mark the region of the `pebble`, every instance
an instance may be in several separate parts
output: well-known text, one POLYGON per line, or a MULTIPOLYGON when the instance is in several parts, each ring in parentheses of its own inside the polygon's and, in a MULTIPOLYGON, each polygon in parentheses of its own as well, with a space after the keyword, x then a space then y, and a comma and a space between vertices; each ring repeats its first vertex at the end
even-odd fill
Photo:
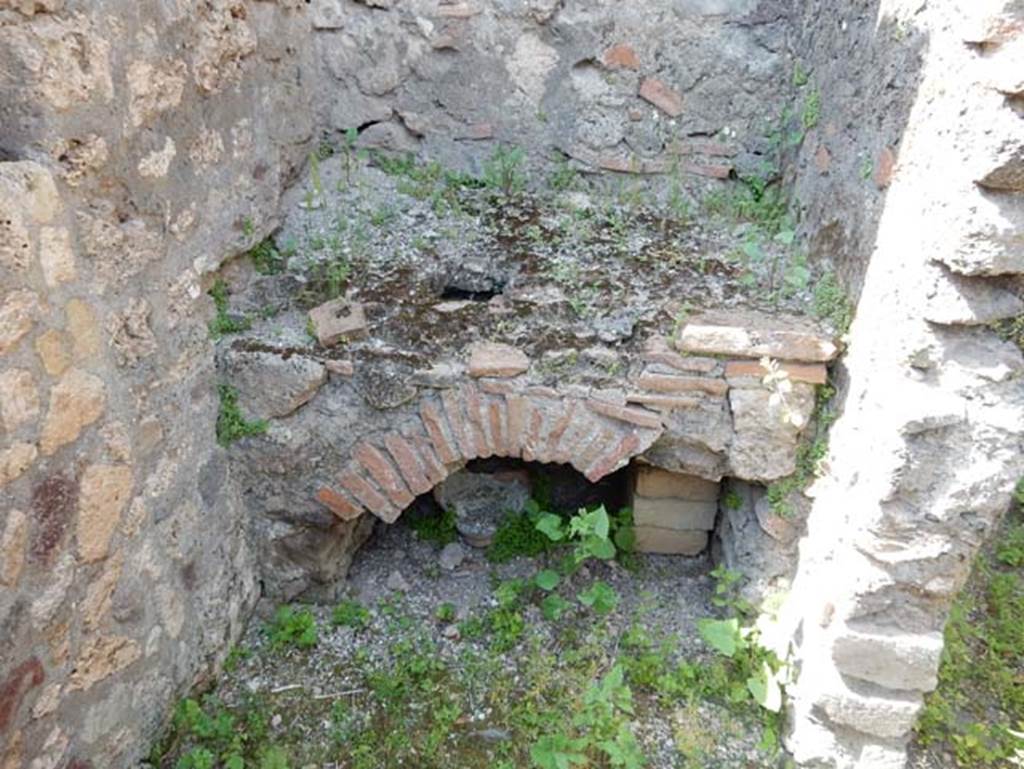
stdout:
POLYGON ((387 589, 394 591, 407 592, 412 588, 399 570, 393 570, 389 575, 386 582, 387 589))
POLYGON ((465 550, 461 544, 457 542, 453 542, 444 546, 439 557, 440 567, 447 571, 453 571, 459 568, 465 559, 466 555, 465 550))

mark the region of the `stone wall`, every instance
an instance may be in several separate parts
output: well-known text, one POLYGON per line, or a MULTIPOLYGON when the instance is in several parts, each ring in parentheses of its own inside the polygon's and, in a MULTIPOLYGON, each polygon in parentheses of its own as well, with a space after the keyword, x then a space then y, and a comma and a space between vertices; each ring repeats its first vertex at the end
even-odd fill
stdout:
MULTIPOLYGON (((1021 178, 1020 79, 1014 80, 1024 22, 1019 3, 918 4, 848 7, 848 3, 819 3, 809 36, 860 45, 869 51, 900 49, 924 51, 918 76, 890 70, 893 54, 865 56, 876 61, 853 84, 866 97, 886 91, 891 78, 920 81, 915 91, 878 99, 870 107, 837 91, 822 90, 825 125, 848 126, 844 140, 821 139, 833 164, 805 162, 799 187, 830 193, 805 222, 813 238, 845 244, 849 277, 863 286, 845 360, 845 409, 832 431, 828 475, 816 486, 808 536, 800 542, 800 566, 781 636, 794 642, 799 671, 788 743, 800 765, 811 767, 903 767, 904 747, 926 691, 934 688, 947 609, 967 574, 979 546, 1008 507, 1011 489, 1024 470, 1024 358, 1019 347, 998 337, 989 324, 1001 318, 1021 315, 1024 250, 1019 236, 1024 207, 1021 178), (863 135, 862 126, 879 126, 871 158, 860 192, 850 172, 834 178, 836 150, 863 135), (901 122, 899 104, 910 106, 901 122), (824 206, 843 212, 841 221, 824 206)), ((825 83, 846 64, 835 61, 837 41, 814 55, 825 83)))
POLYGON ((670 174, 676 171, 683 185, 727 176, 734 167, 752 169, 762 164, 766 137, 785 105, 789 69, 787 4, 776 0, 667 0, 630 4, 607 0, 503 0, 484 2, 315 0, 312 6, 316 50, 323 73, 317 95, 318 120, 335 143, 347 129, 360 129, 359 145, 417 152, 453 167, 478 173, 499 142, 518 146, 549 173, 551 159, 570 157, 584 169, 670 174))
POLYGON ((211 428, 216 412, 212 349, 205 325, 210 302, 203 292, 205 275, 246 244, 248 219, 260 235, 273 224, 279 193, 306 153, 312 132, 305 17, 288 3, 203 0, 198 2, 30 0, 0 3, 0 408, 0 670, 0 763, 4 769, 130 765, 146 749, 169 704, 225 655, 258 594, 252 555, 243 536, 243 512, 211 428))

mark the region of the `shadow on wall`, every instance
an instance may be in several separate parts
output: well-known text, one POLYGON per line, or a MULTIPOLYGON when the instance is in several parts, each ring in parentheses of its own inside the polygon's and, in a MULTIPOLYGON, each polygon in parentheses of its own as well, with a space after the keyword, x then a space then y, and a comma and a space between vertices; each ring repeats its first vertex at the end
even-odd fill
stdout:
POLYGON ((793 182, 793 195, 803 233, 809 239, 811 260, 832 266, 854 300, 862 286, 888 188, 921 79, 922 64, 928 45, 927 34, 915 27, 912 11, 896 8, 892 14, 884 13, 878 0, 841 3, 819 0, 804 5, 794 46, 805 70, 798 80, 796 105, 805 132, 787 176, 793 182))

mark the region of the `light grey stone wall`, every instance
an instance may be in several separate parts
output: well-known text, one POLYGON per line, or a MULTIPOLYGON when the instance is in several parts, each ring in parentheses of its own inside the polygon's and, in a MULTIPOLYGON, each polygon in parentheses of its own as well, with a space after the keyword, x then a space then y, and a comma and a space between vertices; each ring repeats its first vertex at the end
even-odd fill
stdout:
MULTIPOLYGON (((863 286, 845 360, 845 410, 832 430, 829 474, 816 485, 808 535, 800 542, 800 564, 781 636, 794 644, 799 677, 793 693, 792 729, 787 742, 801 766, 876 769, 905 766, 904 748, 926 691, 934 688, 948 606, 965 580, 975 553, 1009 506, 1011 489, 1024 472, 1024 358, 1019 347, 998 338, 989 324, 1000 317, 1019 315, 1024 253, 1017 228, 1024 212, 1020 174, 1019 83, 1006 82, 1015 44, 1009 30, 1021 28, 1021 5, 900 3, 872 4, 816 3, 820 21, 811 32, 836 41, 846 33, 875 52, 906 46, 923 52, 915 88, 877 101, 874 108, 823 89, 823 110, 836 125, 877 126, 878 155, 860 192, 849 172, 836 179, 805 163, 798 188, 830 195, 810 208, 809 230, 825 239, 839 227, 847 254, 848 275, 863 286)), ((881 67, 861 73, 854 86, 866 98, 890 82, 892 57, 875 55, 881 67)), ((813 54, 826 78, 838 70, 834 41, 813 54)))

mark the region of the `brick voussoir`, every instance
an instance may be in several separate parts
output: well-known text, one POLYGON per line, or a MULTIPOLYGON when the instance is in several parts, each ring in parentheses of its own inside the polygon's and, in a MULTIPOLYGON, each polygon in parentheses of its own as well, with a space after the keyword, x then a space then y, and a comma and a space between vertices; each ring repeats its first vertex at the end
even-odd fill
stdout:
POLYGON ((384 445, 398 469, 408 488, 416 495, 422 494, 430 490, 434 485, 428 479, 416 452, 403 437, 396 433, 390 433, 384 437, 384 445))
POLYGON ((354 520, 365 512, 364 508, 359 502, 354 502, 346 495, 328 486, 323 486, 316 492, 316 499, 322 504, 329 508, 335 516, 344 521, 354 520))
POLYGON ((511 456, 512 450, 508 441, 507 413, 505 399, 500 397, 485 397, 484 401, 487 407, 489 428, 495 451, 495 455, 504 457, 511 456))
POLYGON ((428 436, 416 433, 411 433, 405 436, 414 448, 424 472, 432 487, 442 482, 447 477, 449 473, 444 464, 437 455, 431 440, 428 436))
POLYGON ((557 447, 562 437, 572 422, 578 406, 578 401, 574 399, 567 399, 562 402, 564 411, 554 422, 543 441, 543 453, 541 461, 548 462, 553 461, 557 453, 557 447))
POLYGON ((514 394, 506 396, 507 432, 506 438, 510 456, 517 457, 522 457, 524 435, 523 434, 529 414, 529 402, 523 395, 514 394))
POLYGON ((454 464, 460 460, 456 438, 450 434, 451 430, 447 424, 441 410, 431 399, 424 399, 420 405, 420 420, 441 461, 445 464, 454 464))
POLYGON ((442 394, 444 409, 451 431, 459 450, 462 459, 469 460, 478 457, 477 449, 472 430, 460 404, 461 398, 458 392, 451 390, 445 390, 442 394))
POLYGON ((624 436, 590 466, 584 475, 592 482, 596 482, 622 465, 640 448, 641 442, 636 432, 630 432, 624 436))
POLYGON ((569 461, 580 473, 585 475, 587 471, 595 462, 605 447, 613 444, 620 434, 602 425, 592 439, 581 445, 579 452, 569 461))
POLYGON ((414 497, 405 484, 401 477, 399 472, 381 450, 366 441, 362 441, 353 452, 353 456, 375 481, 393 503, 403 509, 413 501, 414 497))
POLYGON ((394 522, 398 517, 401 511, 397 508, 363 476, 359 464, 351 463, 349 467, 339 475, 338 480, 342 487, 376 516, 388 523, 394 522))
POLYGON ((543 429, 545 422, 544 411, 535 403, 527 398, 529 419, 522 442, 522 458, 527 461, 538 461, 543 435, 543 429))
POLYGON ((476 456, 482 458, 493 456, 494 448, 489 435, 488 419, 484 409, 481 396, 479 391, 473 384, 465 384, 460 389, 463 406, 477 452, 476 456))

